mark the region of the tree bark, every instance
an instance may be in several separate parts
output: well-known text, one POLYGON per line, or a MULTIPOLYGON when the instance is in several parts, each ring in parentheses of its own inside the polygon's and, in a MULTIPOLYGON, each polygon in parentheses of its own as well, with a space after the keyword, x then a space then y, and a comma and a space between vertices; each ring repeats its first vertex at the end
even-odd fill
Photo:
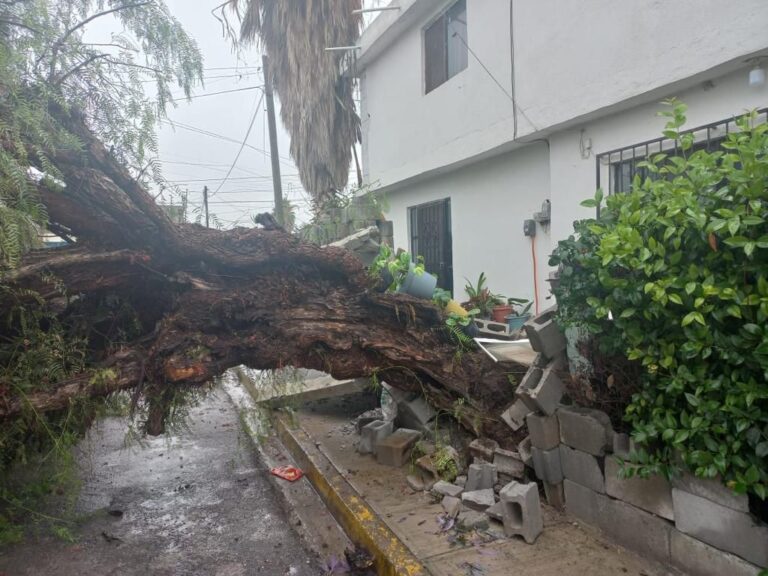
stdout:
MULTIPOLYGON (((96 366, 111 367, 117 374, 108 384, 93 384, 87 373, 57 385, 52 391, 0 402, 0 418, 12 417, 29 404, 39 411, 62 409, 76 397, 105 394, 140 385, 150 404, 149 433, 161 433, 172 390, 203 384, 232 366, 243 364, 262 370, 293 366, 322 370, 337 378, 375 376, 398 388, 421 391, 438 408, 458 415, 462 423, 478 434, 487 434, 508 444, 514 437, 497 416, 513 400, 513 381, 519 380, 526 368, 513 363, 495 363, 478 351, 459 353, 446 334, 440 310, 430 302, 398 294, 378 294, 357 256, 345 250, 306 243, 263 218, 264 228, 219 231, 191 224, 175 225, 146 192, 74 115, 67 119, 69 129, 85 143, 85 156, 62 153, 53 159, 67 183, 63 191, 39 187, 51 221, 78 239, 74 246, 31 253, 7 281, 12 286, 34 289, 44 298, 56 299, 56 291, 50 289, 50 274, 62 281, 69 293, 79 295, 75 303, 60 304, 59 313, 64 316, 104 294, 117 293, 127 297, 143 321, 145 333, 116 352, 93 344, 92 356, 96 366)), ((0 311, 9 304, 0 299, 0 311)))

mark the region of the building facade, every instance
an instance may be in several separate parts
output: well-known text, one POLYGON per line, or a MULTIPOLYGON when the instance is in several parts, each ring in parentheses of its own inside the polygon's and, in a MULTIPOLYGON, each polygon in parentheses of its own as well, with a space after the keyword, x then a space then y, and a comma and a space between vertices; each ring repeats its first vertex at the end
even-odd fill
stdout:
POLYGON ((467 280, 486 272, 492 292, 537 300, 539 309, 549 306, 548 256, 557 241, 571 234, 573 221, 594 214, 579 204, 600 186, 614 194, 625 190, 642 156, 669 147, 670 143, 653 141, 660 137, 665 120, 657 116, 663 99, 675 97, 689 105, 688 127, 709 126, 696 133, 699 146, 716 145, 733 117, 748 110, 768 108, 768 87, 752 69, 768 68, 768 2, 757 0, 728 3, 717 0, 636 0, 632 2, 532 0, 393 0, 400 9, 382 12, 363 33, 356 65, 360 77, 364 172, 366 180, 386 193, 396 246, 425 256, 427 265, 460 300, 467 280))

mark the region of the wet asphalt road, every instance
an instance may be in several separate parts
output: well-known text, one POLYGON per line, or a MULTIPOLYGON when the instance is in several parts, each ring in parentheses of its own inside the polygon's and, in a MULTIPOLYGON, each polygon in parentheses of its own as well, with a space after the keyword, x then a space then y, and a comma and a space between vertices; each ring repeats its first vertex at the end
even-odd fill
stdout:
POLYGON ((48 536, 0 550, 0 576, 107 576, 235 576, 266 575, 315 576, 322 573, 317 560, 292 528, 263 469, 240 428, 236 410, 222 391, 216 391, 190 412, 190 429, 171 441, 165 438, 150 438, 144 446, 125 447, 126 420, 109 417, 90 432, 83 446, 84 482, 77 508, 89 518, 73 531, 79 540, 74 545, 48 536), (122 517, 110 516, 106 510, 121 511, 122 517))

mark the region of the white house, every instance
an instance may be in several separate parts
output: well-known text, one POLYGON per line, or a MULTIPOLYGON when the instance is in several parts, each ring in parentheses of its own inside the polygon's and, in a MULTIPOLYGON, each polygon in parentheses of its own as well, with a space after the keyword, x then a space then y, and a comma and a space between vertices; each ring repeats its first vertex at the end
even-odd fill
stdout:
POLYGON ((665 120, 656 116, 663 99, 675 96, 689 105, 689 127, 710 126, 696 133, 701 146, 716 145, 734 116, 748 110, 768 107, 768 88, 763 71, 768 67, 768 0, 671 0, 393 0, 399 10, 383 11, 363 33, 357 63, 360 78, 364 169, 367 182, 378 184, 387 195, 396 245, 425 256, 427 268, 438 273, 442 284, 462 298, 464 285, 484 271, 494 292, 537 300, 540 309, 549 305, 548 256, 557 241, 571 234, 573 221, 593 214, 578 204, 601 186, 610 194, 625 190, 637 160, 670 144, 658 141, 665 120), (534 238, 524 235, 524 221, 536 218, 534 238), (551 218, 541 206, 549 201, 551 218))

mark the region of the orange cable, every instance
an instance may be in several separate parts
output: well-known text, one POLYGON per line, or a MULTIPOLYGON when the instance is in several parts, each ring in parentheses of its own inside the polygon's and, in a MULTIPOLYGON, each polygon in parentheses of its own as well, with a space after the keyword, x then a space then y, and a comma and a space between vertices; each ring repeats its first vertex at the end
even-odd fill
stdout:
POLYGON ((538 290, 537 267, 537 262, 535 248, 535 237, 531 236, 531 249, 533 265, 533 272, 534 292, 535 312, 537 316, 539 313, 539 303, 538 290))

